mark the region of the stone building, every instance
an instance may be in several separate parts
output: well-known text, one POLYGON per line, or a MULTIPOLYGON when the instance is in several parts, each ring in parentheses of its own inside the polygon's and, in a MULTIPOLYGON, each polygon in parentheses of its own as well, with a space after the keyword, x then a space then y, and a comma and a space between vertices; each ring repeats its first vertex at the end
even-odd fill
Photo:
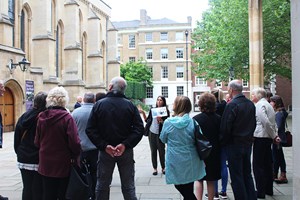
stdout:
POLYGON ((104 1, 94 0, 5 0, 0 0, 0 79, 4 80, 6 92, 4 96, 0 98, 0 110, 3 116, 5 132, 13 130, 18 117, 29 108, 32 103, 33 94, 39 91, 47 91, 56 86, 62 86, 66 88, 69 93, 70 101, 68 106, 71 110, 75 102, 76 96, 81 95, 86 91, 98 92, 105 90, 109 80, 113 77, 119 75, 119 64, 116 59, 117 49, 116 43, 117 39, 117 32, 110 21, 111 9, 104 1), (24 71, 20 70, 23 63, 19 63, 25 57, 30 63, 24 71))
POLYGON ((190 57, 191 47, 191 42, 192 18, 187 16, 187 22, 183 23, 176 22, 167 18, 159 19, 151 19, 147 14, 146 10, 141 9, 140 12, 140 20, 113 22, 113 24, 118 31, 118 55, 120 62, 125 64, 130 61, 137 61, 139 58, 145 60, 153 73, 153 87, 147 87, 147 97, 144 102, 148 105, 155 106, 156 98, 160 95, 165 96, 169 107, 172 108, 173 101, 177 95, 186 95, 191 97, 191 61, 190 57))

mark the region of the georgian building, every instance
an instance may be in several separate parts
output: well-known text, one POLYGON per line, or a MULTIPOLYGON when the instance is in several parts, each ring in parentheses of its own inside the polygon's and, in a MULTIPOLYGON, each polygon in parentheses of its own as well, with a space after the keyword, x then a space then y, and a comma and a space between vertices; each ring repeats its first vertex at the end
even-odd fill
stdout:
POLYGON ((85 91, 99 92, 105 90, 109 80, 113 77, 119 75, 119 64, 116 58, 117 48, 116 42, 117 38, 117 33, 109 19, 111 14, 111 8, 104 1, 94 0, 0 0, 0 77, 4 82, 6 91, 4 97, 0 97, 0 108, 3 118, 5 132, 13 130, 18 117, 31 106, 34 94, 40 91, 47 91, 56 86, 64 86, 69 93, 70 99, 68 107, 71 111, 76 100, 76 96, 83 95, 85 91), (26 70, 20 70, 25 62, 22 62, 23 57, 31 63, 26 65, 26 70))
POLYGON ((192 96, 191 89, 191 61, 190 57, 191 47, 191 43, 192 17, 187 17, 187 23, 179 23, 167 18, 159 19, 151 19, 147 14, 146 10, 140 10, 140 20, 113 22, 113 24, 118 31, 118 57, 121 63, 126 63, 130 61, 135 61, 142 59, 146 61, 153 74, 153 87, 147 87, 147 97, 144 102, 148 105, 155 106, 157 97, 161 95, 165 96, 170 109, 174 101, 175 97, 179 95, 192 96))

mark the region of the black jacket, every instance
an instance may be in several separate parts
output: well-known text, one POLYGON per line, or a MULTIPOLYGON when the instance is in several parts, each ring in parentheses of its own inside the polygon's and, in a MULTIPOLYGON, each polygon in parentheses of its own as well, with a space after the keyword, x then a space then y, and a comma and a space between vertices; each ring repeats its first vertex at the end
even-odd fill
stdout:
POLYGON ((14 139, 14 149, 17 155, 17 158, 18 162, 32 164, 38 164, 39 160, 39 150, 34 144, 34 140, 36 132, 36 130, 38 115, 41 111, 34 108, 32 108, 26 112, 19 118, 17 123, 16 125, 14 139))
MULTIPOLYGON (((149 129, 152 123, 153 119, 151 109, 150 110, 150 111, 147 118, 146 117, 145 123, 146 121, 146 126, 148 126, 148 130, 149 129)), ((167 116, 161 118, 164 122, 169 116, 170 118, 170 113, 168 109, 167 110, 167 116)), ((163 123, 159 123, 159 135, 161 131, 163 126, 163 123)))
POLYGON ((222 117, 220 129, 221 134, 220 137, 222 145, 235 144, 247 145, 251 145, 253 140, 253 134, 255 130, 256 126, 255 105, 248 99, 242 94, 237 94, 226 106, 222 117))
POLYGON ((115 146, 121 143, 125 145, 127 149, 128 148, 134 148, 138 144, 141 139, 143 135, 144 129, 143 122, 141 118, 138 110, 136 106, 122 94, 111 92, 109 92, 106 97, 100 100, 94 105, 89 118, 86 130, 86 133, 92 142, 99 150, 104 151, 107 145, 115 146))

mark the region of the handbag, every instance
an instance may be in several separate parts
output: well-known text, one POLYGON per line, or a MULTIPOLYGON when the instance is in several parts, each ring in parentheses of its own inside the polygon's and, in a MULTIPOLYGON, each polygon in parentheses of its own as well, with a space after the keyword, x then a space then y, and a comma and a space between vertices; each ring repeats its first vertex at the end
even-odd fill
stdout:
POLYGON ((82 168, 81 168, 74 162, 72 162, 71 167, 70 175, 68 185, 66 192, 66 195, 65 195, 67 199, 78 200, 88 200, 91 196, 92 193, 91 188, 91 182, 92 178, 87 166, 85 162, 81 162, 82 168))
POLYGON ((287 122, 286 124, 285 122, 286 128, 285 134, 286 136, 286 143, 281 143, 283 147, 292 147, 292 135, 288 128, 287 122))
POLYGON ((149 135, 149 131, 152 121, 150 118, 151 117, 149 117, 146 122, 146 124, 144 130, 144 134, 142 135, 147 136, 149 135))
POLYGON ((205 160, 209 155, 212 149, 212 146, 208 139, 203 135, 199 126, 196 122, 197 121, 193 120, 195 129, 194 130, 195 142, 197 151, 200 158, 200 160, 205 160))

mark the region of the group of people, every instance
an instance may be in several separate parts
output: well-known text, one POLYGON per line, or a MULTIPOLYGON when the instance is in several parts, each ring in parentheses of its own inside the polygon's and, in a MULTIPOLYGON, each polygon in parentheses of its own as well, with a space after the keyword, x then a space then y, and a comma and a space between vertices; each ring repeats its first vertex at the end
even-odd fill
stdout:
POLYGON ((231 81, 228 86, 229 97, 227 103, 223 98, 223 92, 219 89, 200 95, 198 104, 201 112, 192 118, 188 115, 193 108, 190 99, 184 95, 176 97, 173 104, 173 114, 171 118, 165 97, 159 95, 156 101, 156 108, 165 107, 166 111, 162 116, 153 114, 151 109, 148 115, 126 98, 125 93, 127 85, 126 80, 120 77, 115 77, 110 82, 107 94, 95 94, 88 92, 84 94, 82 103, 71 113, 65 108, 69 101, 68 92, 62 87, 55 87, 47 93, 41 91, 35 95, 33 107, 22 115, 18 120, 15 131, 14 146, 23 183, 22 200, 41 199, 45 200, 66 199, 65 195, 68 185, 70 170, 72 163, 80 164, 84 162, 88 164, 92 177, 92 188, 91 199, 104 200, 109 199, 113 172, 116 164, 120 175, 122 192, 124 199, 132 200, 137 199, 135 189, 134 148, 142 139, 144 132, 144 124, 141 115, 149 126, 148 136, 153 170, 154 177, 159 173, 157 157, 158 152, 161 168, 161 173, 165 175, 167 184, 173 184, 186 200, 202 199, 204 189, 203 182, 207 181, 207 192, 205 196, 209 199, 227 198, 226 190, 228 181, 227 162, 231 178, 231 183, 235 199, 243 199, 248 200, 263 198, 267 195, 273 195, 273 180, 283 183, 287 182, 285 161, 281 143, 285 142, 284 133, 287 114, 284 108, 282 99, 278 96, 270 97, 270 104, 266 99, 266 91, 260 87, 252 92, 252 101, 245 97, 242 92, 243 87, 241 82, 237 80, 231 81), (195 145, 195 123, 201 127, 197 134, 202 134, 208 138, 213 147, 209 157, 202 161, 197 153, 195 145), (253 144, 253 168, 256 190, 251 173, 251 158, 253 144), (218 192, 218 179, 222 180, 222 190, 218 192), (282 173, 278 178, 279 167, 282 173), (194 194, 194 184, 196 189, 194 194))

